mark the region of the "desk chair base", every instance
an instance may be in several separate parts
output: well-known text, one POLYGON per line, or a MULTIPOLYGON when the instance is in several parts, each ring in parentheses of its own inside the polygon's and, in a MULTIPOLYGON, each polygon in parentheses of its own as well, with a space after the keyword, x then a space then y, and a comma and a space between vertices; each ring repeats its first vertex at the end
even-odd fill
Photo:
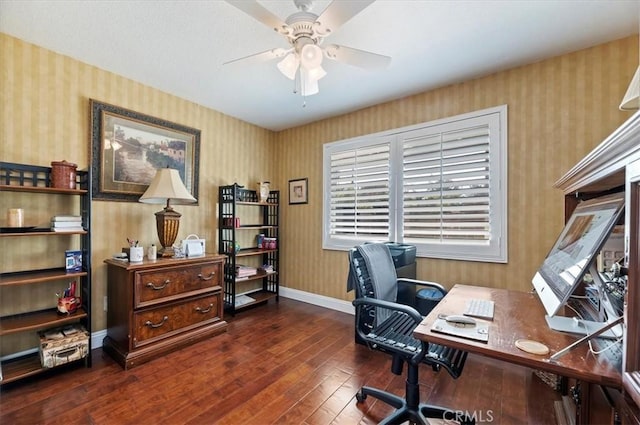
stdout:
POLYGON ((369 395, 395 408, 395 412, 381 421, 379 425, 386 425, 401 424, 408 421, 411 424, 429 425, 428 418, 439 419, 446 419, 448 424, 455 420, 461 425, 475 425, 475 418, 468 416, 465 412, 459 411, 455 411, 449 408, 431 405, 419 402, 418 366, 409 364, 408 367, 408 374, 406 382, 406 395, 404 398, 380 389, 366 386, 363 386, 356 395, 356 399, 358 403, 364 402, 369 395))

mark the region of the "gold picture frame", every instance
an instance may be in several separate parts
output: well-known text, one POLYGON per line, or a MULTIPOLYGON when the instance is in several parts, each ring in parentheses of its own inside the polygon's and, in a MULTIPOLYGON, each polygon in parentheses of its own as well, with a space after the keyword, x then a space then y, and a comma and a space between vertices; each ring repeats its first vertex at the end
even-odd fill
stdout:
POLYGON ((104 200, 136 202, 147 188, 158 168, 172 168, 177 169, 186 187, 194 198, 198 199, 200 130, 192 128, 91 99, 91 104, 92 175, 93 200, 104 200))

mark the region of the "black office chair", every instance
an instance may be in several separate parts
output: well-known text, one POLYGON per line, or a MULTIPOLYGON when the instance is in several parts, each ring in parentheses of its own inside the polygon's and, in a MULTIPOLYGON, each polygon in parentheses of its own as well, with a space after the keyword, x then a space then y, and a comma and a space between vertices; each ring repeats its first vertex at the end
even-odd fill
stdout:
POLYGON ((454 379, 459 377, 463 369, 467 356, 466 352, 434 344, 429 344, 413 337, 413 331, 423 317, 415 308, 398 302, 398 284, 414 284, 433 288, 442 287, 436 283, 397 278, 393 261, 388 247, 382 243, 369 243, 352 248, 349 253, 350 268, 347 290, 356 289, 356 299, 352 302, 356 309, 356 331, 359 338, 370 348, 385 352, 393 356, 391 370, 396 375, 402 375, 403 364, 407 362, 407 374, 405 394, 404 398, 376 388, 363 386, 356 395, 357 402, 361 403, 370 395, 396 408, 396 412, 379 423, 384 424, 398 424, 408 421, 412 423, 427 424, 427 418, 454 420, 462 424, 474 424, 475 420, 463 412, 448 408, 420 403, 418 377, 419 363, 429 364, 436 371, 444 368, 454 379))

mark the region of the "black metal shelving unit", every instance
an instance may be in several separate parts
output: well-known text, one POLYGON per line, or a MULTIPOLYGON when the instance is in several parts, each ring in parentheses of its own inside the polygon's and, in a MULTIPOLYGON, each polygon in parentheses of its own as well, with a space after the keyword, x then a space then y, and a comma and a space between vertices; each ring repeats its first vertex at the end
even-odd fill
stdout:
MULTIPOLYGON (((30 286, 55 281, 66 281, 73 279, 79 282, 81 305, 74 314, 58 315, 56 307, 35 311, 26 311, 16 314, 0 317, 0 336, 26 332, 35 332, 75 323, 81 323, 91 335, 91 214, 91 170, 77 170, 76 175, 76 189, 51 188, 51 168, 47 167, 4 162, 0 162, 0 193, 9 192, 18 192, 44 196, 43 205, 46 205, 46 195, 61 195, 79 199, 79 204, 83 230, 70 232, 54 232, 47 228, 21 229, 17 231, 3 228, 0 237, 9 239, 18 238, 78 237, 80 241, 70 241, 70 248, 79 248, 82 253, 82 271, 67 273, 64 266, 49 269, 14 271, 2 270, 0 274, 0 288, 17 287, 25 291, 29 291, 30 286)), ((25 350, 26 354, 7 355, 10 359, 1 361, 2 375, 1 385, 12 382, 50 370, 41 366, 39 351, 35 350, 25 350)), ((89 335, 88 355, 77 362, 84 362, 87 367, 91 367, 91 339, 89 335)), ((1 303, 8 303, 12 300, 2 299, 1 303)))
POLYGON ((233 314, 241 310, 260 304, 268 302, 271 298, 279 299, 279 251, 280 247, 279 230, 279 191, 270 191, 266 202, 260 202, 258 193, 254 190, 245 189, 237 184, 219 187, 219 238, 218 243, 219 253, 227 255, 227 261, 225 265, 224 280, 225 284, 224 299, 225 310, 233 314), (271 266, 274 271, 267 273, 261 273, 240 279, 236 278, 236 268, 241 258, 259 256, 262 264, 271 266), (276 238, 277 247, 273 248, 266 248, 260 249, 255 246, 239 246, 240 240, 247 240, 240 237, 241 232, 253 232, 264 233, 265 238, 276 238), (260 223, 245 224, 243 218, 239 212, 239 206, 245 206, 259 208, 260 223), (243 284, 251 282, 255 285, 256 281, 261 281, 261 287, 257 289, 251 289, 247 292, 238 290, 243 284), (236 301, 239 293, 248 296, 254 300, 239 306, 236 301))

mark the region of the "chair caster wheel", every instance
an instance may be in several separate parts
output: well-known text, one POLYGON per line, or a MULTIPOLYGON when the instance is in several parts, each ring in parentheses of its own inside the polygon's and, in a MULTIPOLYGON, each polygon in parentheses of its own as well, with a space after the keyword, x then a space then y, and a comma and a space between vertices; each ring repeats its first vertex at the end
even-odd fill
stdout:
POLYGON ((358 403, 361 403, 365 401, 367 397, 368 396, 361 391, 360 390, 357 394, 356 392, 356 399, 358 403))

